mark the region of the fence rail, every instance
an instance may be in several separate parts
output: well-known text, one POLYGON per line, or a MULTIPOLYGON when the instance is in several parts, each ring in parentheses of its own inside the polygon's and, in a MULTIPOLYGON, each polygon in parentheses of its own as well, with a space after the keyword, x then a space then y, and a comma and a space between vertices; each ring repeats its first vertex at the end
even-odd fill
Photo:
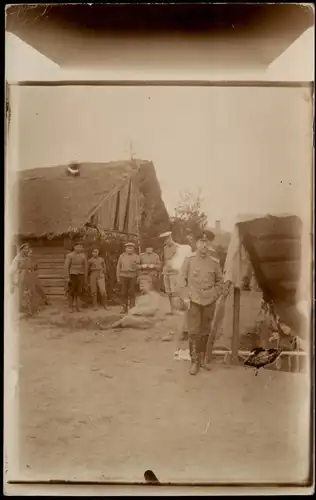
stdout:
MULTIPOLYGON (((275 362, 270 365, 267 365, 265 369, 280 371, 293 372, 297 373, 306 372, 308 368, 309 358, 307 353, 303 351, 282 351, 279 358, 275 362)), ((232 355, 232 350, 219 350, 213 350, 213 355, 218 357, 222 357, 226 360, 230 359, 234 359, 232 355)), ((249 350, 238 350, 238 359, 240 363, 241 361, 239 357, 246 357, 250 355, 251 351, 249 350)))

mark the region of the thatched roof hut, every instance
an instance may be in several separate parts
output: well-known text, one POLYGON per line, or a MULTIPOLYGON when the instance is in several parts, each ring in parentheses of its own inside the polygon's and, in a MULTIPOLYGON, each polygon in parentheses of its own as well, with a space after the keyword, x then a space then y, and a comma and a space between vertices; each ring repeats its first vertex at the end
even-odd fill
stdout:
POLYGON ((66 253, 69 249, 69 235, 75 234, 90 226, 98 228, 101 232, 112 233, 141 242, 144 238, 157 236, 160 232, 169 228, 169 217, 161 196, 161 191, 153 163, 141 160, 102 163, 84 163, 78 164, 79 175, 71 175, 67 165, 21 171, 18 174, 18 180, 14 188, 13 199, 19 199, 15 228, 14 232, 19 241, 32 241, 35 254, 39 263, 40 274, 44 287, 53 295, 63 293, 62 272, 62 264, 66 253))
POLYGON ((79 228, 92 220, 100 220, 99 226, 106 230, 115 230, 132 234, 147 230, 152 225, 158 223, 164 225, 169 225, 169 217, 161 197, 161 191, 152 162, 138 160, 102 163, 80 163, 80 176, 67 175, 67 166, 59 166, 48 168, 40 168, 18 172, 18 188, 19 210, 17 221, 17 234, 24 237, 37 238, 49 235, 58 236, 66 234, 73 228, 79 228), (139 231, 135 224, 139 221, 139 231), (107 214, 102 213, 106 208, 107 214), (126 212, 129 216, 127 221, 126 212))

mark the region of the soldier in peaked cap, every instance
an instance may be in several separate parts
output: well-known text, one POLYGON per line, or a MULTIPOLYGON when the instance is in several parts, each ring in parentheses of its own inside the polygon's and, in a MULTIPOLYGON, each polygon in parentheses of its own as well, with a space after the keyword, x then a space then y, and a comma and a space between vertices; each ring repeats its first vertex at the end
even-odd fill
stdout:
POLYGON ((209 252, 210 244, 214 238, 214 234, 208 230, 203 230, 196 238, 196 251, 184 261, 180 275, 180 289, 188 288, 190 304, 187 316, 191 365, 190 374, 196 375, 201 367, 210 370, 210 366, 207 361, 206 357, 207 345, 211 329, 213 319, 217 300, 221 294, 223 287, 223 278, 218 259, 214 258, 209 252))
POLYGON ((121 287, 121 291, 123 307, 122 312, 127 314, 129 307, 134 307, 135 303, 135 290, 137 281, 137 277, 139 269, 140 264, 139 257, 135 252, 135 244, 132 242, 127 242, 125 245, 125 252, 121 254, 118 260, 117 267, 117 280, 121 287))

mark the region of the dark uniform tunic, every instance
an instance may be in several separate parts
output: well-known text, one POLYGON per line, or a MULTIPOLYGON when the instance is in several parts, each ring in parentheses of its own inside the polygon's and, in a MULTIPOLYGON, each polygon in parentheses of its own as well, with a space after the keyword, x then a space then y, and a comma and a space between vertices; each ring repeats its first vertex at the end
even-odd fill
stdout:
POLYGON ((79 298, 83 291, 84 285, 87 279, 88 267, 88 262, 84 252, 78 253, 74 251, 69 253, 66 257, 65 264, 65 276, 69 281, 69 296, 73 299, 79 298))

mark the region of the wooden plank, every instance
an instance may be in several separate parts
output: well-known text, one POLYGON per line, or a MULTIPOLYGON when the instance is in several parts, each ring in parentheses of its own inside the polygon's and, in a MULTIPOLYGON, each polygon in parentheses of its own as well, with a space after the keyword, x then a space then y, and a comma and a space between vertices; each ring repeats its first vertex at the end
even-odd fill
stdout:
POLYGON ((64 268, 64 264, 62 263, 54 263, 54 265, 53 265, 50 263, 44 263, 39 262, 37 265, 38 269, 42 269, 63 270, 64 268))
POLYGON ((63 287, 64 285, 64 280, 60 279, 56 279, 48 280, 49 279, 44 280, 40 279, 40 282, 42 286, 46 289, 50 287, 63 287))
POLYGON ((34 247, 33 245, 32 249, 33 248, 34 253, 41 254, 48 252, 49 253, 63 253, 67 251, 67 248, 59 246, 54 247, 50 246, 34 247))
POLYGON ((37 271, 37 276, 40 278, 50 278, 54 279, 59 278, 59 279, 64 278, 64 274, 63 271, 55 272, 50 271, 52 270, 40 270, 42 271, 37 271))
POLYGON ((64 278, 65 274, 63 271, 64 270, 55 270, 47 269, 37 270, 37 276, 41 278, 64 278))
POLYGON ((33 250, 33 254, 38 256, 43 255, 63 255, 67 253, 67 250, 65 249, 55 248, 57 249, 51 248, 41 248, 43 249, 34 248, 33 250))
POLYGON ((65 274, 64 274, 63 270, 55 271, 48 269, 37 270, 37 276, 46 278, 44 277, 60 278, 64 277, 65 274))
POLYGON ((42 274, 64 274, 64 266, 50 266, 46 265, 48 266, 39 266, 37 267, 37 271, 42 274))
POLYGON ((60 288, 49 288, 44 292, 48 295, 61 295, 65 296, 65 292, 64 289, 60 288))
POLYGON ((34 254, 34 258, 38 261, 46 261, 50 258, 60 260, 64 260, 66 257, 66 255, 58 254, 44 254, 38 255, 38 256, 34 254))
POLYGON ((55 290, 63 291, 64 294, 64 286, 47 286, 49 287, 45 287, 45 290, 52 292, 55 290))
POLYGON ((60 279, 64 279, 64 275, 61 273, 38 273, 37 275, 40 280, 51 279, 55 279, 53 280, 60 279))
POLYGON ((36 261, 43 262, 41 261, 46 262, 50 260, 59 261, 64 261, 66 256, 61 255, 57 255, 45 254, 47 255, 42 255, 38 256, 34 255, 34 258, 36 261))
POLYGON ((57 255, 45 254, 46 255, 42 255, 38 256, 34 255, 35 260, 38 262, 46 262, 50 260, 48 259, 51 259, 59 261, 64 261, 66 257, 67 256, 61 255, 57 255))
POLYGON ((36 262, 38 267, 54 267, 63 268, 64 266, 64 261, 55 261, 51 260, 49 261, 38 261, 36 262))
POLYGON ((232 348, 232 361, 234 361, 238 359, 239 336, 240 332, 240 297, 241 293, 239 288, 235 287, 234 286, 233 307, 233 325, 232 348))
POLYGON ((64 268, 64 261, 53 262, 49 261, 36 261, 38 267, 45 268, 57 268, 59 269, 64 268))
POLYGON ((41 280, 39 280, 42 286, 46 288, 47 287, 55 286, 59 287, 63 287, 64 285, 64 281, 63 279, 43 280, 39 279, 41 280))
POLYGON ((67 249, 63 249, 57 248, 59 249, 52 249, 48 248, 44 249, 44 248, 42 249, 33 249, 34 256, 35 255, 39 256, 44 255, 42 256, 49 255, 65 255, 68 251, 67 249))

